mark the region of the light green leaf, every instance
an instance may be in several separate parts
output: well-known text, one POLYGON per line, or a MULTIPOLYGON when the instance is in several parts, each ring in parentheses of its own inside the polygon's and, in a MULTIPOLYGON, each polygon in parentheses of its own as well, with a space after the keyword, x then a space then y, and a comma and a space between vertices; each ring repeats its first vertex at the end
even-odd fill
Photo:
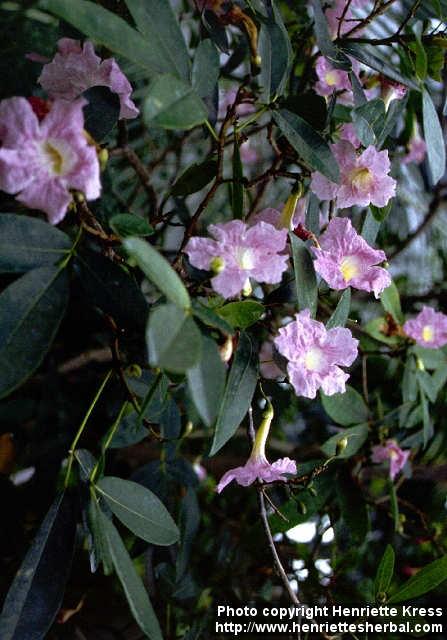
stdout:
POLYGON ((192 308, 194 316, 197 318, 207 326, 218 329, 223 333, 229 335, 233 335, 235 332, 233 327, 227 321, 222 318, 213 310, 195 299, 192 302, 192 308))
POLYGON ((367 422, 369 414, 368 409, 361 395, 350 385, 346 385, 346 393, 338 393, 328 396, 321 392, 321 400, 324 408, 329 417, 338 424, 345 426, 367 422))
POLYGON ((437 559, 421 569, 405 583, 389 598, 388 603, 392 604, 416 598, 434 589, 447 579, 447 554, 441 558, 437 559))
POLYGON ((437 184, 443 176, 445 172, 446 157, 445 152, 445 146, 442 128, 435 107, 428 91, 424 89, 422 93, 422 102, 423 120, 424 136, 427 147, 427 154, 429 167, 433 184, 437 184))
POLYGON ((247 300, 245 301, 229 303, 217 309, 217 313, 233 327, 243 329, 247 328, 259 320, 264 312, 264 308, 262 304, 253 300, 247 300))
POLYGON ((398 323, 402 323, 403 319, 399 292, 393 280, 393 282, 380 294, 380 299, 383 309, 392 316, 394 320, 398 323))
POLYGON ((388 544, 378 567, 374 584, 376 597, 387 592, 391 583, 394 571, 395 559, 395 554, 393 548, 388 544))
POLYGON ((351 300, 351 290, 349 286, 341 296, 339 300, 336 308, 326 324, 326 328, 329 329, 336 327, 344 327, 348 319, 350 310, 351 300))
POLYGON ((104 476, 95 486, 95 490, 100 493, 115 516, 138 537, 152 544, 168 546, 178 541, 179 537, 179 531, 171 516, 159 498, 148 489, 137 483, 112 476, 104 476))
POLYGON ((190 129, 205 122, 208 116, 208 112, 200 97, 190 85, 172 75, 165 74, 156 78, 151 84, 144 102, 143 114, 145 122, 148 126, 159 126, 163 128, 185 130, 190 129))
POLYGON ((120 236, 124 238, 131 236, 148 236, 154 233, 153 227, 147 223, 145 219, 139 216, 130 214, 123 213, 114 215, 109 221, 111 228, 120 236))
POLYGON ((222 361, 215 341, 208 337, 202 336, 202 356, 200 361, 193 367, 187 370, 188 388, 195 405, 200 416, 206 425, 209 426, 214 422, 221 402, 225 384, 226 373, 225 366, 222 361))
POLYGON ((151 245, 141 239, 131 237, 124 240, 123 245, 126 250, 146 276, 150 280, 159 288, 170 301, 184 309, 189 309, 191 305, 190 297, 182 281, 166 259, 151 245))
POLYGON ((312 258, 308 249, 304 242, 292 233, 290 233, 290 238, 291 244, 298 304, 299 310, 309 309, 312 317, 315 317, 318 295, 317 280, 312 258))

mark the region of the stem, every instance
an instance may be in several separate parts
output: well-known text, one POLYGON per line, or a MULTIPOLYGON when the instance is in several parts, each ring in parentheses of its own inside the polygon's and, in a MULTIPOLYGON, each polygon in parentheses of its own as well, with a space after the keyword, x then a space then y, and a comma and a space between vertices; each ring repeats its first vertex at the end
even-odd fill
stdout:
POLYGON ((91 404, 88 409, 72 443, 69 450, 69 456, 67 470, 64 484, 66 488, 69 483, 73 463, 74 455, 77 445, 81 437, 92 412, 113 372, 111 369, 107 374, 100 386, 91 404))
POLYGON ((155 393, 157 389, 162 376, 162 372, 159 372, 156 377, 154 381, 148 391, 141 405, 136 424, 138 426, 142 423, 144 418, 144 414, 147 408, 152 400, 155 393))
POLYGON ((128 405, 127 400, 122 406, 118 414, 118 415, 108 433, 102 447, 101 457, 97 462, 91 474, 90 479, 91 483, 94 484, 101 462, 104 460, 105 454, 110 445, 118 427, 122 419, 124 412, 128 405))

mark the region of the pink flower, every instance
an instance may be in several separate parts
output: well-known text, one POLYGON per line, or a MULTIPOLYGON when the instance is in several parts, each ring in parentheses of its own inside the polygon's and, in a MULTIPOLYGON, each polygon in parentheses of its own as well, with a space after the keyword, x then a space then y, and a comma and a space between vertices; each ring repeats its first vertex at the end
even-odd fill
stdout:
POLYGON ((250 140, 246 140, 245 142, 241 144, 239 149, 241 162, 244 164, 252 164, 256 163, 259 159, 258 152, 253 147, 250 142, 250 140))
POLYGON ((390 464, 389 474, 392 481, 405 465, 410 455, 410 450, 402 450, 394 440, 387 440, 386 445, 377 445, 372 448, 372 454, 371 458, 374 463, 381 463, 389 460, 390 464))
POLYGON ((440 312, 436 312, 432 307, 424 306, 421 312, 413 319, 406 321, 403 327, 405 333, 410 337, 415 340, 418 345, 428 348, 440 348, 447 344, 447 315, 440 312))
POLYGON ((279 204, 278 209, 270 207, 264 209, 251 216, 249 221, 251 225, 262 221, 271 225, 278 229, 287 228, 295 228, 300 224, 305 225, 305 216, 307 205, 307 198, 290 196, 285 204, 279 204))
POLYGON ((339 290, 351 286, 357 289, 374 292, 376 298, 387 287, 391 284, 391 278, 387 270, 375 265, 386 260, 386 256, 383 251, 374 249, 356 232, 348 218, 336 217, 329 222, 327 229, 320 240, 320 248, 311 247, 317 259, 314 263, 315 270, 323 277, 331 288, 339 290))
POLYGON ((407 92, 407 86, 384 77, 381 77, 381 95, 384 102, 386 111, 393 100, 400 100, 404 98, 407 92))
POLYGON ((370 146, 358 156, 354 147, 348 141, 342 140, 332 145, 332 151, 339 164, 340 174, 340 185, 335 184, 317 171, 312 174, 311 190, 322 200, 331 200, 336 198, 338 208, 344 208, 356 205, 365 206, 372 204, 378 207, 384 207, 395 193, 396 183, 394 179, 387 175, 391 168, 387 150, 377 151, 374 146, 370 146))
POLYGON ((49 113, 40 122, 27 99, 19 97, 3 100, 0 104, 0 189, 11 194, 18 194, 17 199, 28 207, 46 212, 51 223, 56 224, 62 220, 72 199, 71 190, 77 190, 83 192, 87 200, 98 199, 101 189, 99 164, 95 148, 89 145, 83 129, 84 122, 82 108, 87 103, 83 98, 72 102, 56 100, 53 104, 49 113))
POLYGON ((349 377, 338 365, 345 366, 351 366, 357 355, 358 340, 352 338, 351 332, 345 328, 333 328, 327 331, 322 323, 310 318, 310 311, 306 309, 297 314, 294 321, 279 330, 279 334, 274 341, 275 345, 280 353, 289 360, 287 368, 289 379, 297 395, 313 398, 320 387, 326 395, 345 392, 345 384, 349 377))
POLYGON ((408 164, 412 162, 418 164, 422 163, 425 158, 427 149, 426 144, 424 140, 421 136, 419 130, 419 126, 415 120, 413 127, 413 131, 409 143, 408 148, 408 152, 402 159, 403 164, 408 164))
POLYGON ((286 475, 293 475, 297 473, 296 462, 287 457, 278 460, 271 464, 267 460, 265 452, 265 447, 273 415, 272 405, 268 402, 268 407, 264 414, 262 422, 257 432, 250 456, 247 462, 244 466, 234 468, 226 472, 221 479, 217 487, 218 494, 230 483, 234 480, 240 485, 245 486, 252 484, 257 480, 261 482, 287 481, 286 475))
POLYGON ((345 123, 340 129, 339 134, 340 140, 344 140, 350 142, 353 147, 357 150, 361 145, 361 143, 357 136, 354 124, 352 123, 345 123))
MULTIPOLYGON (((351 9, 356 6, 362 7, 364 3, 363 0, 353 0, 345 13, 345 8, 348 0, 335 0, 332 7, 325 12, 326 18, 328 22, 330 34, 332 38, 336 38, 338 34, 340 22, 341 22, 340 33, 341 36, 350 31, 353 27, 357 25, 360 20, 355 20, 351 9)), ((360 34, 360 30, 355 33, 360 34)))
MULTIPOLYGON (((351 92, 351 83, 347 72, 333 67, 327 60, 325 57, 321 56, 317 59, 316 66, 316 72, 319 80, 315 85, 315 90, 318 95, 325 96, 330 96, 335 91, 347 91, 351 92)), ((353 62, 353 67, 357 70, 359 65, 353 62)))
POLYGON ((194 237, 190 239, 185 248, 187 254, 192 265, 200 269, 211 270, 217 274, 211 281, 214 290, 225 298, 235 296, 245 289, 249 289, 250 277, 261 283, 268 283, 272 284, 280 282, 283 273, 287 268, 288 256, 280 253, 285 249, 287 238, 287 229, 277 230, 271 225, 264 222, 260 222, 250 227, 239 219, 228 222, 209 226, 209 230, 214 239, 194 237))
POLYGON ((275 379, 284 377, 283 373, 276 364, 273 358, 273 343, 269 340, 267 340, 262 343, 261 348, 259 353, 260 367, 260 371, 262 376, 267 379, 275 379))
POLYGON ((42 87, 52 98, 72 101, 78 97, 86 90, 95 86, 106 86, 120 97, 120 118, 126 119, 134 118, 140 113, 131 99, 132 88, 128 80, 119 67, 114 58, 109 58, 102 61, 95 53, 93 43, 85 41, 82 48, 79 41, 68 38, 63 38, 58 41, 58 51, 51 62, 45 64, 38 80, 42 87))

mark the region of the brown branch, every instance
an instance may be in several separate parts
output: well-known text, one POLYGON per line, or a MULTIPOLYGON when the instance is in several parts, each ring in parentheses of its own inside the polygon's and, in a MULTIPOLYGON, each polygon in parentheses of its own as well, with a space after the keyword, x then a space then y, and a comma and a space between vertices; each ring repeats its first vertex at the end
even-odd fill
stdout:
POLYGON ((114 149, 110 154, 114 156, 123 156, 132 167, 139 178, 149 200, 150 208, 150 213, 151 215, 155 213, 157 209, 157 198, 156 193, 151 183, 151 177, 150 173, 134 150, 126 144, 125 146, 114 149))

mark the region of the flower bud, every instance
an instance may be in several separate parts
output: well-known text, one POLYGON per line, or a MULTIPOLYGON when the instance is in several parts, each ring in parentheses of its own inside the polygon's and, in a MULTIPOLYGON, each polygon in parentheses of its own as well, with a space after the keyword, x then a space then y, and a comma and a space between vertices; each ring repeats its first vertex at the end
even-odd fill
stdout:
POLYGON ((345 435, 344 437, 337 441, 336 448, 336 454, 337 456, 341 455, 346 448, 348 444, 348 439, 345 435))
POLYGON ((98 159, 100 164, 100 167, 101 171, 105 171, 108 161, 109 157, 109 153, 107 149, 103 148, 99 151, 98 155, 98 159))

